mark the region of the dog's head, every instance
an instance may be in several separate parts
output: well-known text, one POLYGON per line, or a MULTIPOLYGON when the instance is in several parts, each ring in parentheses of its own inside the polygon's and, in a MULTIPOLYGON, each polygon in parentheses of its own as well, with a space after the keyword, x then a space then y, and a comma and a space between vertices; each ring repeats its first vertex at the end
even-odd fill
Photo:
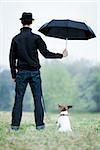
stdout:
POLYGON ((60 111, 66 111, 67 109, 67 111, 71 108, 73 107, 70 105, 59 105, 58 103, 58 109, 59 107, 60 111))

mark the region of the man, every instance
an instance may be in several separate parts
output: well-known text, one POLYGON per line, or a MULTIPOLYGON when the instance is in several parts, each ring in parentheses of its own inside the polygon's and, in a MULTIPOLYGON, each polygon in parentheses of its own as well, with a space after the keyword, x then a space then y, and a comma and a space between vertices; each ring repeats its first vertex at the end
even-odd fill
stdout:
POLYGON ((32 30, 30 26, 31 26, 33 20, 35 20, 32 17, 32 13, 28 13, 24 12, 22 15, 22 17, 20 19, 23 26, 21 29, 21 32, 12 39, 12 40, 9 57, 10 62, 10 66, 11 70, 12 78, 16 83, 15 92, 15 100, 12 112, 12 118, 11 129, 13 130, 17 130, 19 129, 22 115, 22 111, 23 99, 28 82, 29 83, 34 98, 34 102, 35 108, 34 112, 36 127, 36 129, 44 129, 45 125, 43 121, 44 121, 44 112, 43 105, 41 99, 42 93, 41 82, 40 73, 39 68, 40 70, 40 65, 38 55, 38 49, 42 55, 46 58, 60 58, 65 57, 69 54, 68 53, 66 49, 63 52, 63 54, 55 53, 48 51, 45 43, 40 36, 33 33, 30 31, 32 30), (18 72, 15 71, 17 70, 18 72))

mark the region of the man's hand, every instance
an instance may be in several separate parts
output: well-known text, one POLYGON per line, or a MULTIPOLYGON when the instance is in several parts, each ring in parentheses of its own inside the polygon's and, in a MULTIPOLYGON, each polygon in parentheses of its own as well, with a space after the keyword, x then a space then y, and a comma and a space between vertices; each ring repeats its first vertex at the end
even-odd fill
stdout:
POLYGON ((67 57, 68 56, 68 52, 67 49, 64 49, 63 53, 63 57, 67 57))

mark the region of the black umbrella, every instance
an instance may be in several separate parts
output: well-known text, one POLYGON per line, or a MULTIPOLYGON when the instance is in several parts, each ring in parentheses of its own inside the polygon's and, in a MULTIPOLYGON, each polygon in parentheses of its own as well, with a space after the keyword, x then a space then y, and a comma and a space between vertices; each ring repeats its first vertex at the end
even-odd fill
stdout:
POLYGON ((47 36, 58 38, 64 39, 75 40, 86 40, 96 37, 92 29, 87 25, 83 22, 74 21, 70 20, 53 20, 49 22, 43 25, 43 26, 38 30, 42 33, 47 36))

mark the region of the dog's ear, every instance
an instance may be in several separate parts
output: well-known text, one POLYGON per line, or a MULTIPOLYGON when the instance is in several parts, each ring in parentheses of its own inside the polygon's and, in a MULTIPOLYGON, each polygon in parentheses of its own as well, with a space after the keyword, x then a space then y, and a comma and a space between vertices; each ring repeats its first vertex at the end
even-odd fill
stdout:
POLYGON ((67 105, 68 109, 73 107, 71 106, 73 105, 69 105, 68 107, 67 105))
POLYGON ((62 107, 59 103, 58 106, 60 109, 62 107))

